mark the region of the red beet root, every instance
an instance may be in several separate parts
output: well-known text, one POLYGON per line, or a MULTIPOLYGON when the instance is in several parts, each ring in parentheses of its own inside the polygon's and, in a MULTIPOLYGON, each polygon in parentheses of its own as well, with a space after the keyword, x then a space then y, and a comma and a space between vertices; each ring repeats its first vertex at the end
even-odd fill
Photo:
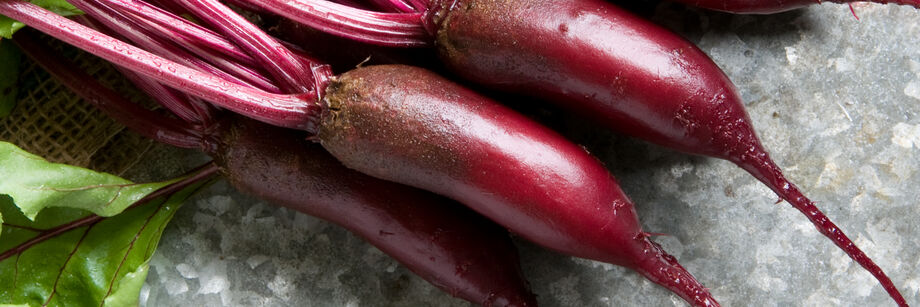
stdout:
POLYGON ((376 179, 346 168, 320 147, 305 140, 300 132, 270 126, 245 119, 237 119, 220 133, 221 145, 219 151, 213 154, 224 175, 238 189, 275 203, 340 225, 382 250, 421 277, 450 294, 484 306, 536 306, 536 299, 530 292, 520 270, 517 252, 503 229, 449 200, 408 187, 376 179))
POLYGON ((436 3, 437 12, 430 15, 437 31, 437 45, 443 60, 454 71, 469 79, 501 90, 519 92, 555 101, 568 108, 594 118, 617 131, 677 150, 730 160, 746 170, 807 216, 819 231, 875 276, 896 302, 906 306, 904 299, 884 272, 859 249, 785 177, 767 154, 757 137, 734 86, 721 70, 701 51, 692 44, 668 31, 601 0, 459 0, 436 3))
POLYGON ((374 66, 354 70, 342 75, 328 86, 326 100, 329 107, 318 136, 323 146, 347 166, 373 176, 422 188, 456 199, 527 239, 563 253, 629 267, 676 293, 697 307, 718 305, 708 292, 670 256, 665 253, 643 233, 631 202, 621 191, 616 181, 596 159, 552 131, 473 92, 422 69, 405 66, 374 66))

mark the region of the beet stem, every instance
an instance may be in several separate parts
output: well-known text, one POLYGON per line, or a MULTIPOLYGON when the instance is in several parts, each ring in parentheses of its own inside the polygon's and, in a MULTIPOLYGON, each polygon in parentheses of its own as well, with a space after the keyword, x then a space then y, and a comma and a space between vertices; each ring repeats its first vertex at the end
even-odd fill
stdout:
POLYGON ((634 269, 651 281, 662 286, 677 294, 686 301, 695 306, 720 306, 707 289, 689 273, 686 269, 681 266, 675 258, 663 250, 660 245, 650 240, 647 234, 641 232, 635 239, 642 251, 641 255, 637 256, 637 259, 643 259, 641 262, 634 265, 634 269))
MULTIPOLYGON (((119 66, 114 67, 120 72, 137 87, 181 119, 188 123, 199 125, 199 129, 213 122, 215 109, 210 104, 195 97, 191 97, 174 89, 168 87, 150 78, 138 74, 119 66)), ((97 30, 104 27, 96 23, 99 23, 86 16, 78 16, 74 18, 82 24, 96 28, 97 30)))
POLYGON ((214 0, 175 0, 199 18, 217 29, 243 49, 252 54, 261 65, 273 76, 275 81, 279 83, 281 88, 288 93, 300 93, 312 90, 313 80, 312 73, 306 65, 296 59, 293 53, 288 50, 281 44, 250 22, 224 5, 214 0))
POLYGON ((264 90, 279 93, 279 89, 273 85, 271 80, 247 70, 236 63, 219 61, 220 66, 218 67, 185 51, 169 41, 158 37, 148 28, 143 27, 127 16, 103 4, 94 1, 78 0, 73 0, 72 4, 92 17, 89 26, 99 31, 108 30, 109 34, 118 39, 132 42, 140 47, 178 63, 203 71, 208 72, 241 85, 258 87, 264 90))
POLYGON ((386 46, 401 47, 417 47, 430 46, 433 42, 431 36, 423 26, 423 13, 385 13, 369 11, 323 0, 242 0, 261 7, 274 13, 325 32, 359 41, 386 46))
POLYGON ((388 12, 413 13, 419 11, 410 4, 404 1, 400 0, 369 0, 366 2, 370 2, 375 6, 379 8, 388 12))
POLYGON ((124 69, 119 69, 120 72, 139 89, 155 100, 161 105, 183 120, 188 123, 205 126, 210 125, 214 120, 214 109, 204 102, 193 98, 165 86, 153 80, 124 69))
POLYGON ((86 27, 26 1, 18 0, 0 0, 0 14, 14 19, 98 56, 106 60, 156 80, 169 86, 207 100, 217 105, 258 120, 278 126, 305 130, 312 133, 316 133, 323 108, 314 92, 294 95, 280 95, 238 85, 208 73, 202 72, 170 61, 86 27))
POLYGON ((181 35, 177 34, 170 30, 147 20, 144 20, 131 14, 125 14, 133 19, 141 28, 150 29, 151 34, 156 36, 165 41, 185 49, 204 61, 230 74, 236 78, 244 80, 267 92, 274 93, 282 93, 282 90, 278 88, 270 78, 264 76, 264 72, 254 67, 262 67, 257 64, 250 64, 249 61, 255 61, 250 58, 244 59, 231 57, 223 54, 218 50, 212 49, 206 46, 201 46, 192 39, 186 39, 181 35))
POLYGON ((168 29, 175 34, 174 38, 182 41, 197 44, 208 49, 219 52, 248 65, 257 65, 257 61, 248 54, 232 43, 215 32, 211 30, 191 22, 176 15, 171 12, 152 5, 144 1, 126 0, 107 0, 106 3, 124 13, 129 14, 143 20, 146 23, 152 23, 168 29))
MULTIPOLYGON (((106 10, 106 16, 98 19, 104 22, 108 26, 99 26, 97 22, 90 23, 98 30, 109 28, 129 37, 136 37, 135 32, 140 32, 147 36, 156 37, 153 41, 160 45, 170 45, 166 50, 176 50, 176 46, 184 50, 180 52, 156 52, 162 56, 167 57, 176 62, 184 63, 186 58, 199 64, 191 66, 208 71, 217 70, 217 74, 243 85, 250 85, 271 93, 278 93, 282 92, 273 82, 254 67, 258 67, 255 60, 244 53, 222 37, 204 28, 190 33, 181 33, 176 30, 189 28, 196 29, 200 26, 194 24, 186 27, 168 26, 146 19, 146 16, 119 6, 120 1, 110 1, 111 6, 93 1, 89 3, 106 10), (229 46, 231 51, 224 50, 218 43, 225 44, 229 46), (116 27, 111 23, 128 25, 128 27, 116 27), (236 56, 231 52, 239 52, 246 57, 236 56), (127 20, 116 22, 117 16, 127 20), (198 56, 197 58, 187 53, 184 49, 198 56), (216 43, 207 43, 210 41, 219 41, 216 43)), ((167 14, 151 10, 147 10, 154 16, 167 14)), ((149 50, 156 48, 149 45, 141 45, 149 50)), ((147 3, 137 0, 136 5, 147 3)), ((135 44, 143 42, 131 39, 135 44)), ((167 24, 181 23, 178 21, 167 24)), ((119 35, 114 37, 122 39, 119 35)))
POLYGON ((420 11, 422 12, 426 12, 431 5, 431 0, 408 0, 412 5, 420 11))
POLYGON ((26 54, 68 88, 105 113, 136 132, 160 142, 183 148, 198 148, 202 140, 202 136, 196 131, 183 122, 174 119, 143 108, 136 104, 122 98, 119 94, 97 82, 93 77, 78 69, 74 65, 49 52, 50 48, 33 37, 32 33, 26 32, 15 36, 13 40, 21 49, 26 54))
POLYGON ((814 202, 807 198, 795 185, 785 178, 780 169, 764 150, 758 146, 756 150, 751 150, 752 154, 743 156, 741 160, 733 159, 734 162, 765 184, 783 199, 790 203, 793 207, 801 212, 810 220, 820 233, 830 239, 851 258, 873 275, 896 303, 900 306, 908 306, 902 295, 882 269, 876 264, 858 247, 845 235, 843 231, 830 220, 821 210, 816 207, 814 202))

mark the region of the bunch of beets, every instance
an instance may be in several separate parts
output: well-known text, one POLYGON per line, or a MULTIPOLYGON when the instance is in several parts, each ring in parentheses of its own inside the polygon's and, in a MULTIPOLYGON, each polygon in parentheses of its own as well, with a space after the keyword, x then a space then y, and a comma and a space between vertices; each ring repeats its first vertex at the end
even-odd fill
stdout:
MULTIPOLYGON (((535 306, 536 300, 523 277, 508 232, 560 253, 628 267, 696 306, 719 306, 710 292, 642 230, 632 203, 598 159, 555 132, 481 94, 422 67, 436 67, 484 87, 554 102, 618 132, 687 153, 727 159, 751 174, 800 211, 827 237, 876 278, 898 305, 908 306, 890 278, 781 173, 758 140, 738 93, 726 75, 699 48, 667 30, 602 0, 231 0, 234 10, 216 0, 70 0, 86 14, 69 20, 24 0, 0 0, 0 13, 116 64, 123 74, 172 113, 167 116, 135 105, 55 56, 26 30, 13 39, 22 49, 67 86, 128 127, 158 141, 183 148, 196 148, 212 156, 221 173, 237 188, 283 206, 339 224, 363 238, 439 288, 465 300, 487 306, 535 306), (387 65, 364 66, 334 75, 330 64, 357 51, 387 65), (441 63, 430 63, 434 57, 412 56, 389 49, 359 49, 344 39, 386 47, 433 47, 441 63), (270 34, 240 15, 239 11, 283 20, 286 25, 270 34), (323 32, 337 36, 338 44, 310 42, 323 32)), ((814 0, 680 0, 690 5, 735 13, 774 13, 813 4, 814 0)), ((920 7, 919 0, 889 1, 920 7)))

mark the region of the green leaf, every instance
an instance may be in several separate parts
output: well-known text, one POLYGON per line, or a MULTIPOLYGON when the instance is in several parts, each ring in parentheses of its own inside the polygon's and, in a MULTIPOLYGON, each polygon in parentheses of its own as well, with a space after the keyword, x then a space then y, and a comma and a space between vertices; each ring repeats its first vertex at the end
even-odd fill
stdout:
POLYGON ((25 152, 9 143, 0 142, 0 194, 0 233, 0 307, 17 306, 137 306, 140 291, 149 269, 148 263, 168 222, 184 201, 199 189, 208 183, 214 169, 205 169, 196 175, 153 184, 134 184, 124 179, 71 166, 51 163, 25 152), (147 198, 143 204, 136 201, 165 186, 161 193, 172 193, 153 199, 147 198), (89 211, 117 215, 106 217, 94 214, 89 211), (102 205, 92 204, 94 200, 102 205), (178 184, 166 187, 170 183, 178 184))
MULTIPOLYGON (((60 15, 64 16, 79 15, 84 13, 64 0, 31 0, 30 2, 54 12, 60 15)), ((14 33, 25 26, 23 23, 14 20, 6 16, 0 15, 0 36, 11 40, 13 32, 14 33)))
POLYGON ((28 219, 35 220, 36 215, 45 208, 54 207, 62 207, 83 209, 102 216, 111 216, 119 213, 129 206, 149 193, 178 180, 154 183, 136 184, 116 176, 63 164, 51 163, 38 156, 28 153, 9 143, 0 141, 0 194, 9 195, 15 204, 28 219))
MULTIPOLYGON (((11 200, 9 200, 8 196, 4 195, 0 195, 0 207, 10 206, 12 204, 11 200)), ((0 212, 0 235, 2 235, 2 230, 3 230, 2 226, 4 221, 3 222, 2 212, 0 212)), ((0 307, 4 307, 2 306, 0 306, 0 307)))
POLYGON ((163 230, 176 211, 185 200, 208 182, 199 181, 166 198, 162 197, 142 205, 132 207, 113 217, 103 218, 72 208, 49 208, 41 211, 33 221, 20 213, 12 202, 0 200, 0 210, 7 221, 0 242, 0 256, 7 252, 9 257, 0 261, 0 304, 19 304, 33 306, 137 306, 140 290, 149 269, 148 262, 158 243, 163 230), (73 221, 94 221, 58 234, 17 253, 10 253, 11 249, 21 247, 23 243, 48 233, 57 227, 77 225, 73 221))
POLYGON ((17 48, 9 41, 0 39, 0 77, 0 105, 0 118, 7 117, 14 107, 16 102, 17 88, 16 84, 18 79, 21 58, 21 54, 17 48))

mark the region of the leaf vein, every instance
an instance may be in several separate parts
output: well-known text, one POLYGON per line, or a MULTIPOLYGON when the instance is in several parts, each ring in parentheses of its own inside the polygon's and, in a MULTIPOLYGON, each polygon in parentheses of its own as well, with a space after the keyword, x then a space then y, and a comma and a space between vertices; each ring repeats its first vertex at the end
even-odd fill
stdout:
POLYGON ((138 230, 135 235, 132 239, 127 248, 111 279, 106 293, 101 300, 100 307, 105 305, 105 299, 111 295, 114 285, 116 279, 128 257, 136 242, 146 228, 154 217, 161 211, 165 204, 163 201, 150 215, 146 219, 144 223, 138 230))
POLYGON ((65 188, 67 187, 46 187, 30 188, 33 190, 54 191, 59 192, 74 192, 94 189, 105 188, 118 188, 119 190, 129 187, 135 186, 144 185, 144 183, 131 183, 129 184, 100 184, 75 187, 65 188))
POLYGON ((3 228, 4 227, 8 227, 20 229, 35 232, 42 232, 47 230, 43 229, 26 226, 13 224, 7 223, 2 223, 3 228))
POLYGON ((14 264, 14 271, 13 284, 13 288, 16 288, 17 283, 18 279, 19 263, 19 262, 21 258, 21 254, 17 254, 16 260, 14 264))
POLYGON ((100 216, 92 215, 75 221, 44 231, 31 239, 16 246, 0 254, 0 262, 8 258, 13 255, 18 255, 39 243, 71 230, 88 225, 94 224, 103 218, 100 216))
POLYGON ((49 304, 56 293, 57 287, 61 277, 66 269, 70 261, 92 228, 96 225, 97 221, 87 227, 87 228, 70 253, 62 266, 58 272, 58 274, 52 287, 51 292, 45 303, 41 306, 46 306, 49 304))

